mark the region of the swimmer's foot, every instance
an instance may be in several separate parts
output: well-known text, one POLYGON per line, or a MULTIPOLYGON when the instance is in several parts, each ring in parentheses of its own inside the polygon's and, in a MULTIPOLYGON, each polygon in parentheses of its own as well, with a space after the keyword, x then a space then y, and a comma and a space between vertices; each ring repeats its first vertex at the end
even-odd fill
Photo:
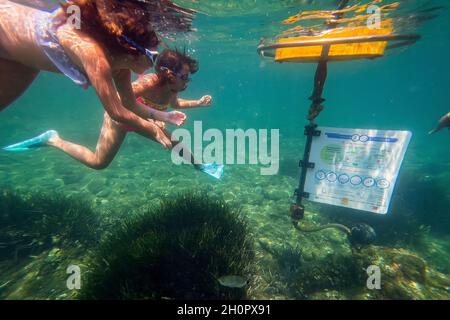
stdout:
POLYGON ((50 130, 36 137, 17 143, 3 148, 3 150, 12 152, 27 151, 48 145, 49 141, 59 137, 57 131, 53 130, 50 130))
POLYGON ((208 164, 202 164, 198 166, 198 169, 203 172, 217 179, 221 179, 223 177, 224 171, 224 165, 212 163, 208 164))

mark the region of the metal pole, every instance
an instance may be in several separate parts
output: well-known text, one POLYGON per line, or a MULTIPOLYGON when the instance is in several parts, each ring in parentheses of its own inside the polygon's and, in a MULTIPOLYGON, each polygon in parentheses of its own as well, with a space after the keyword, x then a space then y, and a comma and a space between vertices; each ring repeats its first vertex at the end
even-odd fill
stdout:
MULTIPOLYGON (((314 122, 314 120, 320 113, 323 109, 322 102, 325 101, 322 97, 324 87, 327 76, 327 60, 330 48, 330 45, 323 45, 321 59, 316 70, 314 81, 314 88, 310 99, 312 103, 309 110, 308 119, 310 122, 305 128, 306 142, 302 161, 300 161, 301 171, 299 182, 299 186, 295 192, 295 203, 291 205, 290 211, 292 220, 294 225, 297 226, 299 220, 303 218, 304 214, 304 207, 302 204, 302 200, 305 195, 304 190, 306 179, 306 175, 308 168, 312 168, 315 166, 309 162, 313 136, 321 134, 315 130, 317 126, 314 122)), ((337 10, 341 10, 348 4, 349 0, 341 0, 337 10)), ((335 28, 338 24, 328 25, 328 29, 335 28)), ((343 14, 336 14, 336 20, 341 18, 343 14)))

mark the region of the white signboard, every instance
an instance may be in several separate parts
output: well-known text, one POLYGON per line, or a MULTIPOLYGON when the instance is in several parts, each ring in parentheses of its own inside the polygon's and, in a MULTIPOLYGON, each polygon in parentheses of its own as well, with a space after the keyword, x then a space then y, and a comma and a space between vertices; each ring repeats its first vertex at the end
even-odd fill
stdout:
POLYGON ((310 160, 316 166, 312 169, 308 169, 306 178, 305 191, 309 193, 309 200, 317 202, 352 208, 382 214, 387 213, 400 167, 412 135, 409 131, 392 131, 319 127, 322 135, 313 138, 310 160))

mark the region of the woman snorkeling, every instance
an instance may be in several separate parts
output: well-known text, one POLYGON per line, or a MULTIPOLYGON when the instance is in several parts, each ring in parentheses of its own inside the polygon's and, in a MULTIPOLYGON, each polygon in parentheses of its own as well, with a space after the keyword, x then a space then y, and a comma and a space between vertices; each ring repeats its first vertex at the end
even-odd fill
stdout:
MULTIPOLYGON (((131 84, 131 71, 141 73, 153 66, 157 53, 155 49, 160 41, 149 23, 158 15, 149 11, 149 5, 141 1, 123 0, 70 0, 52 13, 38 10, 9 1, 0 0, 0 112, 8 106, 25 92, 41 70, 65 74, 78 85, 84 88, 92 85, 109 117, 115 121, 134 128, 137 133, 160 143, 167 148, 172 148, 171 141, 159 126, 149 118, 168 122, 180 126, 186 118, 182 112, 158 113, 153 109, 136 101, 131 84), (80 9, 80 30, 69 23, 67 9, 74 4, 80 9)), ((45 144, 52 136, 53 131, 38 138, 35 143, 45 144)), ((190 29, 189 18, 179 25, 182 32, 190 29)), ((153 8, 172 5, 169 0, 153 8)))
MULTIPOLYGON (((186 100, 178 98, 178 94, 186 89, 189 81, 189 75, 198 72, 198 65, 195 60, 180 52, 166 49, 158 58, 155 69, 156 73, 143 76, 132 83, 132 90, 135 96, 145 105, 150 105, 158 109, 158 112, 165 113, 169 106, 178 109, 194 108, 211 105, 212 100, 211 96, 204 96, 198 100, 186 100)), ((103 126, 94 153, 87 148, 62 139, 55 130, 48 131, 43 135, 50 135, 45 144, 59 149, 89 167, 97 170, 106 168, 114 158, 121 146, 127 133, 136 131, 135 127, 117 122, 105 112, 103 126)), ((223 176, 223 165, 213 164, 198 164, 191 153, 183 146, 184 153, 180 154, 197 169, 219 179, 223 176)), ((17 151, 28 150, 35 147, 34 142, 35 138, 4 148, 7 151, 17 151)), ((171 134, 165 129, 164 123, 157 123, 169 141, 171 134)), ((177 145, 176 141, 173 146, 177 145)))

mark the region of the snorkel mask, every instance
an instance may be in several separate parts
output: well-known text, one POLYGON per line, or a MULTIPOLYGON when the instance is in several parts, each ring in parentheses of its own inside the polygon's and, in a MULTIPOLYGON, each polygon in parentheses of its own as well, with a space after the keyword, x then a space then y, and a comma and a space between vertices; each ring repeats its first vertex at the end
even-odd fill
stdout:
POLYGON ((159 69, 164 70, 171 72, 176 75, 176 76, 182 80, 187 82, 191 80, 189 77, 189 74, 183 74, 177 73, 170 69, 166 67, 163 66, 159 69))
POLYGON ((153 65, 157 64, 156 63, 156 60, 159 54, 159 52, 157 51, 153 51, 143 47, 131 39, 126 36, 122 35, 121 38, 123 40, 128 44, 134 48, 142 54, 146 56, 152 61, 153 65))

